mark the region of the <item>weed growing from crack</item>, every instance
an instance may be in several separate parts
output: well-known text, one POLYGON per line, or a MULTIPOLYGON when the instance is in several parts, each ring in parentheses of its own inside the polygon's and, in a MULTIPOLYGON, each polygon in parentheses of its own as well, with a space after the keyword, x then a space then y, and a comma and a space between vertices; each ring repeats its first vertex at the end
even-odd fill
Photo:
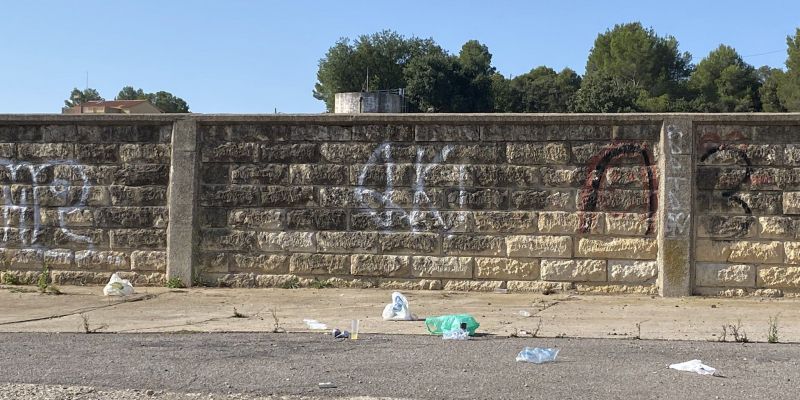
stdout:
POLYGON ((93 328, 92 328, 90 324, 88 315, 81 313, 80 316, 82 320, 82 324, 84 331, 84 333, 89 334, 96 333, 108 327, 108 325, 107 324, 103 324, 97 327, 93 328))
POLYGON ((247 315, 240 312, 235 308, 237 307, 233 307, 233 318, 250 318, 247 315))
POLYGON ((733 335, 734 342, 741 343, 748 343, 749 341, 746 332, 742 328, 741 324, 741 320, 737 320, 737 324, 728 324, 722 326, 722 333, 719 339, 720 342, 726 342, 728 334, 733 335))
POLYGON ((295 277, 293 277, 283 282, 280 286, 280 288, 285 289, 296 289, 300 287, 300 283, 299 278, 295 277))
POLYGON ((315 277, 313 281, 309 284, 310 287, 316 289, 323 289, 332 287, 333 285, 330 281, 326 279, 324 280, 319 280, 319 279, 315 277))
POLYGON ((273 333, 286 333, 286 330, 280 326, 280 321, 277 312, 277 308, 273 308, 272 310, 271 308, 271 314, 274 322, 274 326, 272 332, 273 333))
POLYGON ((778 314, 773 317, 769 317, 769 323, 768 334, 767 339, 768 343, 778 343, 779 341, 778 314))
POLYGON ((9 285, 20 285, 20 281, 18 277, 10 272, 11 271, 8 271, 0 273, 0 284, 9 285))
POLYGON ((179 288, 185 288, 185 286, 180 277, 173 277, 168 279, 165 286, 168 288, 176 289, 179 288))

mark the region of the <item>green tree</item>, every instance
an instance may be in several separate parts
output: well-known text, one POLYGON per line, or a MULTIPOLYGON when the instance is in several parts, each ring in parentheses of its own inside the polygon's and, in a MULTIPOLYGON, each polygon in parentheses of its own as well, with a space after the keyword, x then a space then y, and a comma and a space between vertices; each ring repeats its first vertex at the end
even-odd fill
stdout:
POLYGON ((508 92, 503 111, 508 112, 567 112, 569 102, 580 87, 581 79, 573 70, 566 68, 559 73, 548 67, 540 66, 525 74, 510 79, 508 92))
POLYGON ((759 96, 759 88, 760 84, 757 72, 754 67, 744 62, 740 55, 731 47, 724 45, 720 45, 698 64, 689 81, 689 88, 697 93, 697 97, 693 102, 695 110, 703 112, 752 112, 761 110, 761 102, 759 96))
POLYGON ((124 86, 115 98, 118 100, 147 100, 155 106, 165 113, 189 113, 189 107, 185 100, 165 91, 159 91, 155 93, 147 93, 142 90, 144 89, 136 89, 131 86, 124 86))
POLYGON ((781 104, 778 94, 778 88, 779 82, 783 79, 784 73, 781 69, 776 68, 772 68, 768 66, 762 66, 757 72, 761 85, 759 89, 759 95, 762 105, 763 112, 784 112, 788 110, 781 104))
POLYGON ((488 47, 475 40, 469 40, 462 47, 458 57, 458 72, 462 75, 461 82, 466 85, 462 87, 465 104, 460 105, 462 112, 491 112, 493 108, 492 97, 492 76, 496 74, 496 69, 491 65, 492 55, 489 51, 488 47))
POLYGON ((90 88, 83 90, 78 89, 74 88, 70 94, 69 98, 64 101, 66 107, 73 107, 88 101, 104 100, 96 89, 90 88))
POLYGON ((787 36, 787 49, 786 72, 779 76, 777 88, 777 93, 780 103, 786 110, 794 112, 800 110, 800 28, 798 28, 793 36, 787 36))
POLYGON ((638 100, 642 91, 632 81, 627 81, 601 73, 595 72, 584 77, 580 88, 572 98, 568 105, 569 111, 584 113, 607 113, 636 112, 641 111, 638 100))
POLYGON ((328 112, 333 110, 335 93, 367 90, 382 90, 406 87, 404 68, 412 59, 441 49, 432 39, 406 38, 395 32, 386 30, 370 35, 362 35, 352 42, 347 38, 343 38, 336 42, 319 62, 317 80, 313 92, 314 97, 325 102, 328 112))
MULTIPOLYGON (((678 41, 672 36, 660 37, 651 29, 645 29, 639 22, 615 25, 614 28, 598 35, 588 57, 586 68, 586 76, 600 73, 593 83, 612 79, 617 87, 636 87, 645 92, 638 96, 638 103, 657 108, 663 107, 674 99, 678 99, 686 96, 685 83, 691 72, 691 55, 687 52, 681 53, 678 48, 678 41), (647 98, 656 98, 666 96, 661 99, 651 100, 647 98)), ((626 108, 623 104, 613 108, 626 108)))
POLYGON ((460 72, 460 65, 457 57, 440 50, 422 56, 416 57, 410 61, 405 70, 407 93, 409 100, 419 111, 428 112, 464 112, 468 101, 466 97, 468 83, 460 72))

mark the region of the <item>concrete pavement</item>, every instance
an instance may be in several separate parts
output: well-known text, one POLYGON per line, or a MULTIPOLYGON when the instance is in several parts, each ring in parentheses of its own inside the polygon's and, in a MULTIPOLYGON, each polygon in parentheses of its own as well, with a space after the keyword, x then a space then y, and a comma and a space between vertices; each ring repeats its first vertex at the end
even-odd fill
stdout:
MULTIPOLYGON (((310 332, 303 319, 315 319, 331 328, 349 329, 351 319, 361 319, 361 332, 367 334, 427 334, 423 321, 382 321, 380 312, 390 300, 391 291, 375 289, 172 289, 153 287, 139 287, 136 294, 125 299, 102 296, 102 287, 60 287, 63 295, 41 295, 31 286, 0 286, 0 332, 84 332, 84 316, 90 330, 101 332, 131 333, 196 331, 201 332, 269 332, 275 329, 290 332, 310 332)), ((750 341, 766 341, 770 317, 778 316, 778 337, 780 342, 800 342, 800 300, 789 298, 666 298, 630 295, 616 296, 557 294, 451 292, 443 291, 410 291, 404 293, 409 299, 412 312, 420 317, 454 313, 471 313, 481 323, 478 332, 501 336, 524 335, 537 331, 538 337, 625 338, 680 340, 719 340, 725 325, 739 325, 750 341)), ((729 328, 726 339, 734 340, 729 328)))

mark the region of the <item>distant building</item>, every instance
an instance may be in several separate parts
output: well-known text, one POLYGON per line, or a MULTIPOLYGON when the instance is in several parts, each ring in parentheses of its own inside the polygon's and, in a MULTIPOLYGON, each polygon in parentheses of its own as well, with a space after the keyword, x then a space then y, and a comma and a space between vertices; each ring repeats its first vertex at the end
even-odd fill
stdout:
POLYGON ((352 92, 336 93, 335 96, 334 113, 398 113, 403 112, 404 99, 402 90, 396 90, 394 91, 352 92))
POLYGON ((157 114, 163 112, 146 100, 115 100, 113 101, 87 101, 76 106, 63 108, 62 111, 63 114, 157 114))

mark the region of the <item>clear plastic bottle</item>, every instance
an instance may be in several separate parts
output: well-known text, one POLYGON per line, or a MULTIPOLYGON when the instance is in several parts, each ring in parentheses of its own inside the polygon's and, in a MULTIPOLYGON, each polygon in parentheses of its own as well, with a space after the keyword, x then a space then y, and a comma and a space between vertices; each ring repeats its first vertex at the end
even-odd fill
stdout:
POLYGON ((516 361, 527 362, 538 364, 555 361, 560 349, 556 348, 538 348, 526 347, 516 356, 516 361))
POLYGON ((460 329, 456 329, 444 332, 442 336, 443 340, 469 340, 469 333, 467 330, 459 328, 460 329))

